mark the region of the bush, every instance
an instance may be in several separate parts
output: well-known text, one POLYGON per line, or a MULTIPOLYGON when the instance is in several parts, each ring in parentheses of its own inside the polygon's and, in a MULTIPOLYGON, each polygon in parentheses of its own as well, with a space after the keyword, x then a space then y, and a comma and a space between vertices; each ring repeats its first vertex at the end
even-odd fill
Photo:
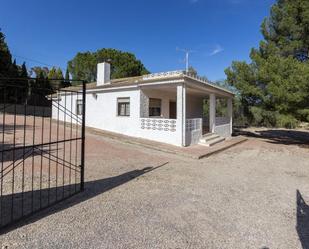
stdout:
POLYGON ((298 110, 297 113, 301 121, 308 122, 309 122, 309 109, 307 108, 308 109, 298 110))
POLYGON ((299 123, 299 122, 294 116, 281 114, 279 112, 275 111, 268 111, 258 107, 251 107, 250 109, 250 113, 251 113, 253 118, 252 125, 258 126, 273 127, 278 127, 292 129, 297 127, 299 123))
POLYGON ((263 110, 261 108, 257 107, 251 107, 249 110, 252 116, 253 120, 252 119, 252 124, 258 126, 262 125, 263 120, 263 116, 262 114, 263 110))
POLYGON ((290 129, 296 128, 298 126, 299 122, 296 118, 291 115, 286 115, 278 114, 276 120, 277 118, 276 126, 278 127, 282 127, 290 129))
POLYGON ((255 107, 251 107, 250 110, 253 120, 252 119, 252 124, 256 126, 261 126, 272 127, 276 126, 276 120, 277 112, 272 111, 268 111, 261 109, 263 108, 255 107))

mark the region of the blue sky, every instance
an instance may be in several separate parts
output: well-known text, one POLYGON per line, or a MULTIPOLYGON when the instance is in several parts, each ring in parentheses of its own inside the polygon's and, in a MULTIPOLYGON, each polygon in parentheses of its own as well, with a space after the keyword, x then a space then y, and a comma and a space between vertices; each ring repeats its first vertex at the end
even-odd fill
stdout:
POLYGON ((248 60, 251 47, 257 47, 262 37, 260 33, 260 25, 263 19, 269 14, 269 9, 275 0, 129 0, 89 0, 85 1, 69 0, 64 1, 56 0, 50 1, 28 0, 1 0, 0 27, 5 34, 12 54, 16 57, 18 63, 26 62, 28 67, 35 65, 43 65, 28 59, 65 68, 68 60, 72 59, 77 52, 92 51, 102 48, 114 48, 132 52, 140 59, 151 72, 157 72, 184 69, 184 54, 176 49, 177 47, 190 49, 194 51, 190 57, 190 64, 197 69, 200 75, 204 75, 213 80, 225 78, 224 69, 230 65, 233 60, 248 60))

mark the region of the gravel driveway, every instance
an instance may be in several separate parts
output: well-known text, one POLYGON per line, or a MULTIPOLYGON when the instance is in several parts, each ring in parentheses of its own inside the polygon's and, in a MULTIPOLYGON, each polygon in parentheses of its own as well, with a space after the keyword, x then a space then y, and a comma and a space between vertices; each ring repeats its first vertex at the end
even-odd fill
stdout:
MULTIPOLYGON (((281 248, 309 248, 309 150, 304 139, 296 143, 290 139, 287 132, 279 140, 276 136, 265 139, 261 136, 250 137, 249 141, 207 159, 195 160, 123 143, 88 133, 86 145, 86 191, 50 209, 37 214, 10 231, 0 235, 0 247, 7 248, 281 248)), ((309 134, 302 132, 298 137, 305 138, 309 134)))

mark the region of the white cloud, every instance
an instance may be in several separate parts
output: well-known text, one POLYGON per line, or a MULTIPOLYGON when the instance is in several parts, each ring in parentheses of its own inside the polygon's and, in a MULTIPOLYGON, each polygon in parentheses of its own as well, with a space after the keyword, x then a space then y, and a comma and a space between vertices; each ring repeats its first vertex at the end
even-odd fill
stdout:
POLYGON ((218 44, 217 44, 210 54, 210 56, 213 56, 220 53, 224 51, 224 48, 222 47, 218 44))

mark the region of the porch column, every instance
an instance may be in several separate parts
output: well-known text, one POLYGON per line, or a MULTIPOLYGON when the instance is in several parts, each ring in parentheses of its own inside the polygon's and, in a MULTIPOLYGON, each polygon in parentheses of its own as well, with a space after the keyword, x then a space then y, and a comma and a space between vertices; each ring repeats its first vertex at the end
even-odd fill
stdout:
POLYGON ((185 138, 186 134, 185 135, 186 127, 186 88, 184 84, 182 84, 177 86, 177 119, 180 124, 179 129, 180 127, 180 133, 178 133, 181 137, 181 144, 182 146, 186 146, 185 142, 185 138))
POLYGON ((232 134, 233 130, 233 105, 232 98, 228 98, 227 103, 228 115, 230 122, 230 134, 232 134))
POLYGON ((148 118, 149 116, 149 99, 147 95, 146 95, 142 89, 140 89, 140 118, 148 118))
POLYGON ((209 131, 212 133, 216 132, 215 131, 215 126, 216 110, 216 98, 215 94, 210 94, 209 99, 209 131))

